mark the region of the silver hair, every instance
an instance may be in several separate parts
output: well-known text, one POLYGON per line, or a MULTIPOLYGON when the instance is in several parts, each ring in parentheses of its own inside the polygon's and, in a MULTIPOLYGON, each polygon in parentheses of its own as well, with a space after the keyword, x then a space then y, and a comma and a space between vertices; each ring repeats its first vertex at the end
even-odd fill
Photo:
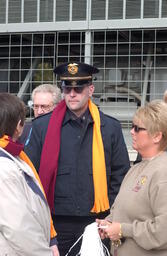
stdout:
POLYGON ((51 93, 51 94, 53 97, 53 104, 55 105, 59 103, 62 99, 61 91, 56 85, 48 84, 42 84, 38 86, 32 91, 31 99, 32 97, 32 101, 34 101, 34 97, 36 93, 41 92, 47 93, 51 93))

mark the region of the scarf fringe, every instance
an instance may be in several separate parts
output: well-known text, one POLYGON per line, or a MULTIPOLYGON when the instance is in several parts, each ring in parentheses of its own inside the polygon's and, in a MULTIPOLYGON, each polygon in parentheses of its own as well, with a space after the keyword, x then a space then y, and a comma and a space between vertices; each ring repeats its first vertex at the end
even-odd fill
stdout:
POLYGON ((102 242, 100 237, 98 231, 97 223, 95 222, 87 226, 86 227, 84 231, 84 232, 72 246, 69 250, 67 254, 64 256, 68 256, 69 254, 76 245, 81 239, 82 237, 82 242, 80 250, 76 256, 90 256, 94 255, 99 256, 110 256, 110 254, 107 248, 102 242))

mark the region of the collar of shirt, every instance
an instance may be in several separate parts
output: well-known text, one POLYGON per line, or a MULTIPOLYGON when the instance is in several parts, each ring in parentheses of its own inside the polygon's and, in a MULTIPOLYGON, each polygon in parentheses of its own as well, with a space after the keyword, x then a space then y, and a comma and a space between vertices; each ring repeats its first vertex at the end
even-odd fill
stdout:
POLYGON ((93 122, 93 120, 90 114, 89 109, 86 110, 85 113, 84 113, 79 117, 78 117, 72 112, 68 109, 67 109, 63 123, 64 126, 67 122, 74 121, 76 121, 79 125, 83 126, 83 124, 87 123, 88 119, 91 122, 93 122))

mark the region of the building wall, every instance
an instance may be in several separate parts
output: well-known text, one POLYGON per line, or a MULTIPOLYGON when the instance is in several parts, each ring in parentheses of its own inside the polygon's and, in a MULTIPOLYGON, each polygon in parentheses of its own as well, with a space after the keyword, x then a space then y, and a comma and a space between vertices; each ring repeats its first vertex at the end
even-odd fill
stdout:
POLYGON ((0 31, 4 32, 37 31, 75 30, 76 29, 82 30, 93 29, 104 29, 111 28, 115 29, 126 28, 141 28, 164 27, 167 20, 167 4, 166 0, 0 0, 0 31))

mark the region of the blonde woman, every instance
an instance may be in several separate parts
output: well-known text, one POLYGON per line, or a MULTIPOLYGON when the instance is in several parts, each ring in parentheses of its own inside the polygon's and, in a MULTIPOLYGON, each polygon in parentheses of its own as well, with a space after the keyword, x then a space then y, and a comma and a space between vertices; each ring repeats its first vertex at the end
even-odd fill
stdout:
POLYGON ((108 237, 111 239, 111 251, 112 255, 123 256, 131 255, 140 256, 167 256, 167 171, 167 154, 166 150, 167 146, 167 104, 162 101, 156 100, 143 107, 139 108, 134 116, 131 132, 133 148, 139 152, 142 157, 142 161, 131 168, 124 179, 119 192, 111 209, 110 215, 104 220, 96 220, 100 227, 101 226, 106 227, 100 229, 101 238, 108 237))

